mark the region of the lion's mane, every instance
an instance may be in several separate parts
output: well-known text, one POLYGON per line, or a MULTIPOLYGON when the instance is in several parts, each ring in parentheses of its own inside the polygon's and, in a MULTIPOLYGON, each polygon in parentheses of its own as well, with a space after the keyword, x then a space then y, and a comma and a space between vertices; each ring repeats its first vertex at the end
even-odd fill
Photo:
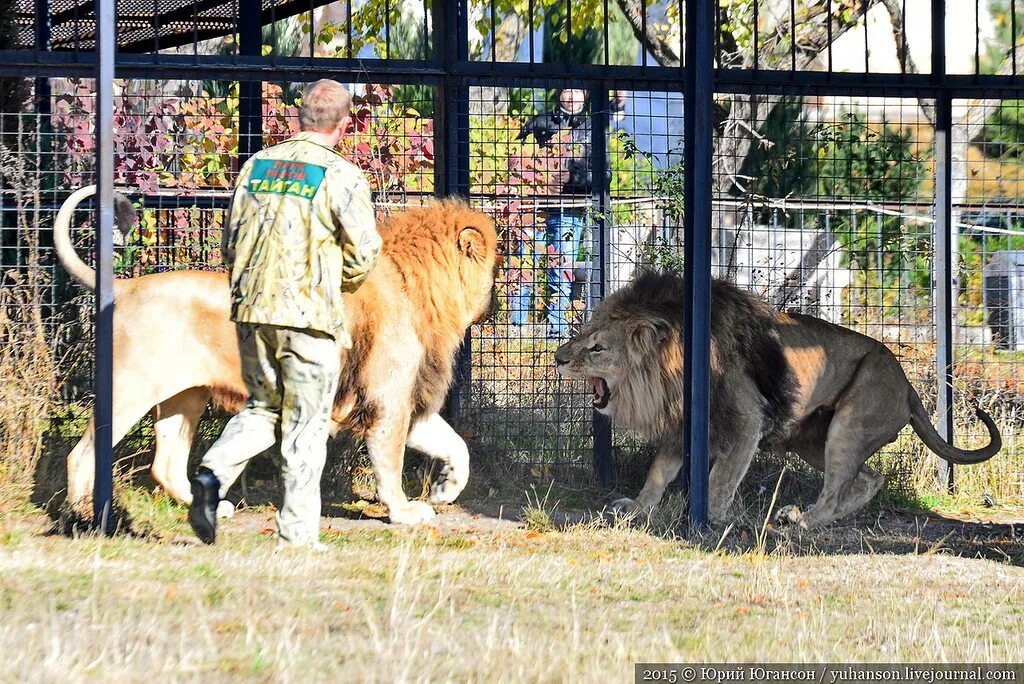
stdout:
MULTIPOLYGON (((675 274, 645 269, 628 285, 615 293, 602 304, 609 324, 627 326, 626 345, 628 370, 616 388, 615 421, 651 436, 659 436, 679 428, 683 415, 682 353, 684 292, 682 279, 675 274)), ((731 411, 729 377, 736 373, 746 373, 753 379, 764 399, 764 433, 766 441, 773 441, 787 432, 792 423, 792 406, 797 384, 786 360, 775 326, 779 315, 765 303, 725 281, 715 280, 712 287, 711 346, 712 433, 729 428, 731 411)))
MULTIPOLYGON (((455 356, 464 338, 464 330, 478 304, 468 299, 480 283, 493 281, 493 267, 487 265, 497 251, 497 235, 492 221, 462 201, 450 199, 390 215, 378 225, 383 244, 381 260, 357 292, 346 296, 347 313, 353 344, 344 359, 334 406, 354 406, 347 414, 342 426, 359 434, 375 421, 380 409, 366 398, 366 386, 375 380, 367 376, 366 359, 378 344, 404 345, 412 354, 422 345, 422 358, 414 391, 412 419, 438 411, 442 406, 453 378, 455 356), (417 340, 385 339, 378 333, 380 323, 389 316, 400 316, 412 310, 417 340), (475 251, 475 259, 467 257, 466 253, 475 251), (394 301, 396 295, 407 302, 394 301)), ((215 402, 233 412, 240 410, 246 399, 235 390, 213 387, 215 402)))

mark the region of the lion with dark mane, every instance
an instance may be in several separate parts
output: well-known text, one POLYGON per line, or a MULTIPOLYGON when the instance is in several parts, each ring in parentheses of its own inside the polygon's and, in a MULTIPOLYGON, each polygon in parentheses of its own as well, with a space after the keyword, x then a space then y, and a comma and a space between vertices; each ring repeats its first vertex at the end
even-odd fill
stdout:
MULTIPOLYGON (((332 434, 344 428, 365 439, 377 480, 379 499, 388 506, 391 522, 414 524, 428 520, 435 514, 429 503, 407 500, 400 477, 407 445, 442 462, 441 474, 430 493, 430 503, 452 502, 467 484, 470 460, 465 443, 439 414, 453 375, 453 361, 468 327, 491 309, 497 258, 497 234, 491 219, 462 202, 449 200, 391 215, 379 228, 383 241, 382 257, 358 292, 344 295, 353 348, 343 353, 341 375, 334 403, 332 434)), ((157 482, 178 502, 191 502, 186 463, 197 424, 210 401, 235 413, 246 401, 234 326, 230 320, 229 287, 224 273, 193 271, 172 271, 115 282, 113 437, 117 443, 144 414, 152 410, 156 443, 152 472, 157 482)), ((63 265, 75 279, 91 289, 96 273, 75 254, 69 235, 74 206, 95 191, 93 185, 73 193, 61 208, 54 227, 55 248, 63 265)), ((90 499, 94 475, 93 423, 68 457, 68 501, 78 507, 90 499)))
MULTIPOLYGON (((808 315, 781 313, 731 284, 716 280, 712 285, 710 455, 709 503, 712 520, 723 520, 757 449, 795 453, 824 474, 824 485, 816 504, 805 511, 790 505, 778 512, 781 520, 810 528, 854 514, 870 501, 883 485, 884 477, 864 464, 871 455, 895 439, 908 422, 930 450, 951 463, 970 464, 986 461, 1001 449, 1001 436, 991 416, 976 407, 977 417, 987 426, 990 443, 976 450, 961 450, 945 442, 931 424, 930 417, 893 353, 882 342, 808 315)), ((647 270, 602 302, 576 337, 556 350, 555 365, 563 376, 587 380, 593 388, 596 410, 656 441, 657 451, 645 484, 635 500, 621 499, 612 504, 619 509, 654 508, 682 465, 681 425, 684 409, 682 391, 682 340, 683 282, 675 275, 647 270)))

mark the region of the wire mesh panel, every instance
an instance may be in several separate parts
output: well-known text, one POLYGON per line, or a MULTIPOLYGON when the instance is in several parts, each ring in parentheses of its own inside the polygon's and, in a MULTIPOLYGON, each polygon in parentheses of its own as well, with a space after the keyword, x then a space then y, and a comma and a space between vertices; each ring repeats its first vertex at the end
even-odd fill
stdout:
MULTIPOLYGON (((501 232, 503 265, 498 284, 499 314, 494 322, 473 331, 473 383, 466 410, 476 440, 498 450, 504 467, 520 466, 536 478, 587 479, 594 452, 592 392, 584 383, 563 380, 554 372, 553 353, 589 317, 602 296, 627 283, 641 265, 652 265, 653 253, 676 248, 654 192, 655 170, 678 164, 680 94, 596 87, 562 81, 544 89, 511 89, 508 96, 513 105, 508 116, 490 112, 491 90, 470 89, 470 176, 472 201, 494 216, 501 232), (595 171, 594 146, 601 138, 605 149, 604 180, 595 171), (602 258, 602 230, 608 255, 602 258)), ((620 435, 615 445, 620 453, 638 445, 629 435, 620 435)))
POLYGON ((579 384, 560 380, 554 370, 553 353, 593 307, 589 284, 594 272, 594 185, 592 157, 592 108, 587 90, 568 82, 549 89, 510 89, 508 96, 513 103, 510 112, 502 115, 490 109, 490 91, 472 87, 469 102, 469 155, 470 197, 474 205, 493 215, 499 228, 499 249, 503 265, 497 286, 498 314, 493 322, 473 331, 473 383, 467 410, 480 442, 498 450, 507 467, 522 466, 538 477, 550 478, 557 468, 590 462, 590 397, 579 384))
POLYGON ((1024 272, 1024 218, 1021 156, 1024 148, 1018 121, 1023 111, 1020 101, 991 99, 954 102, 952 183, 954 247, 958 266, 956 277, 956 308, 954 314, 954 363, 955 433, 959 445, 979 447, 988 442, 985 427, 975 419, 972 402, 977 402, 993 415, 1002 433, 1004 446, 999 456, 982 466, 957 469, 958 488, 990 495, 998 500, 1020 497, 1024 486, 1024 471, 1019 444, 1021 392, 1019 377, 1020 350, 1024 347, 1018 328, 1024 320, 1024 303, 1019 292, 1021 276, 1024 272))
MULTIPOLYGON (((123 74, 115 87, 115 182, 140 205, 139 224, 117 251, 116 274, 128 278, 169 269, 219 269, 220 233, 234 180, 245 157, 298 131, 297 102, 303 84, 324 73, 349 83, 354 94, 353 127, 340 149, 367 174, 381 214, 456 193, 493 216, 501 234, 497 316, 472 328, 459 427, 480 457, 546 479, 589 482, 593 454, 610 446, 595 434, 590 392, 585 384, 561 380, 553 371, 552 354, 594 310, 601 298, 627 282, 642 265, 677 270, 683 266, 682 61, 684 2, 621 4, 599 0, 508 2, 277 2, 152 0, 121 5, 120 32, 123 74)), ((967 405, 977 399, 997 416, 1007 447, 991 465, 963 471, 961 485, 1001 497, 1019 496, 1016 367, 1024 342, 1024 227, 1018 179, 1019 107, 1011 82, 990 80, 1020 72, 1020 0, 945 4, 945 33, 931 35, 934 4, 924 0, 716 2, 716 89, 712 234, 714 271, 783 310, 809 313, 880 339, 895 352, 930 409, 937 393, 937 305, 935 104, 953 87, 957 99, 952 134, 957 444, 970 446, 985 438, 967 405)), ((0 269, 8 323, 29 325, 39 317, 50 355, 59 360, 63 400, 82 408, 90 391, 91 298, 69 280, 53 256, 52 222, 60 200, 93 178, 95 91, 90 75, 94 17, 88 2, 21 0, 9 30, 0 30, 0 51, 39 78, 25 79, 5 64, 0 99, 0 269)), ((931 486, 933 461, 907 432, 876 459, 901 488, 931 486)), ((73 243, 91 264, 92 221, 87 202, 75 217, 73 243)), ((623 462, 646 454, 636 436, 616 430, 610 445, 623 462)))
MULTIPOLYGON (((773 96, 743 92, 732 95, 732 107, 745 113, 744 119, 730 114, 717 141, 715 262, 717 274, 754 292, 779 310, 809 314, 852 329, 883 342, 897 355, 915 388, 929 405, 935 406, 935 331, 933 314, 932 191, 932 127, 925 114, 932 103, 906 99, 834 97, 810 93, 804 96, 773 96)), ((933 470, 933 461, 923 456, 909 429, 874 459, 894 487, 910 492, 918 473, 933 470)))

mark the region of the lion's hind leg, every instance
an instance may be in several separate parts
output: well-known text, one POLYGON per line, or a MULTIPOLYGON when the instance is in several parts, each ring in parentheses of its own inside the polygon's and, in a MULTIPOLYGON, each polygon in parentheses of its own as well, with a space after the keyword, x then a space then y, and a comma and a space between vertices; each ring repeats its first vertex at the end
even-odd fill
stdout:
POLYGON ((801 512, 798 506, 787 506, 779 510, 776 515, 778 521, 798 524, 807 529, 827 524, 856 513, 871 501, 884 484, 884 476, 863 464, 842 495, 837 497, 829 492, 827 484, 816 503, 809 506, 807 511, 801 512))
MULTIPOLYGON (((84 513, 87 506, 91 503, 95 478, 95 430, 94 419, 90 418, 85 433, 67 457, 67 467, 68 481, 67 502, 74 508, 84 513)), ((131 397, 119 400, 119 393, 115 392, 114 399, 112 433, 112 444, 116 446, 151 406, 142 406, 144 401, 131 397)), ((121 387, 115 379, 115 388, 121 387)))
POLYGON ((153 410, 155 445, 155 453, 151 471, 155 480, 179 503, 190 504, 192 500, 191 490, 187 474, 188 459, 197 426, 210 398, 210 391, 203 387, 196 387, 184 391, 157 405, 153 410))
POLYGON ((73 507, 85 507, 91 500, 95 470, 95 457, 94 418, 90 417, 85 432, 67 457, 67 478, 68 484, 67 501, 73 507))
POLYGON ((469 476, 469 453, 465 442, 439 414, 434 413, 416 422, 408 433, 407 446, 440 461, 443 465, 439 480, 432 485, 429 500, 431 504, 441 504, 453 502, 466 486, 469 476))
POLYGON ((900 410, 906 405, 905 386, 890 382, 893 364, 902 372, 894 358, 887 352, 869 354, 862 362, 850 385, 839 400, 829 426, 824 449, 825 482, 814 508, 802 513, 794 511, 788 514, 788 519, 808 529, 829 523, 857 512, 872 499, 884 483, 884 478, 864 463, 878 450, 895 439, 899 432, 909 421, 909 410, 900 410))

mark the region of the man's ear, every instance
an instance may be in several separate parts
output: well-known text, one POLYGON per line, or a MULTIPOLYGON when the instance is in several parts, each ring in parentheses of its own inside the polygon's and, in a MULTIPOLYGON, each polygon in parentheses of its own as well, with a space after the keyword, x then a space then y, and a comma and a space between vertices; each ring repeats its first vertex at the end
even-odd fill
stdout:
POLYGON ((468 258, 478 261, 482 261, 486 255, 486 243, 483 235, 477 228, 470 226, 466 226, 460 231, 458 237, 458 243, 459 251, 468 258))

